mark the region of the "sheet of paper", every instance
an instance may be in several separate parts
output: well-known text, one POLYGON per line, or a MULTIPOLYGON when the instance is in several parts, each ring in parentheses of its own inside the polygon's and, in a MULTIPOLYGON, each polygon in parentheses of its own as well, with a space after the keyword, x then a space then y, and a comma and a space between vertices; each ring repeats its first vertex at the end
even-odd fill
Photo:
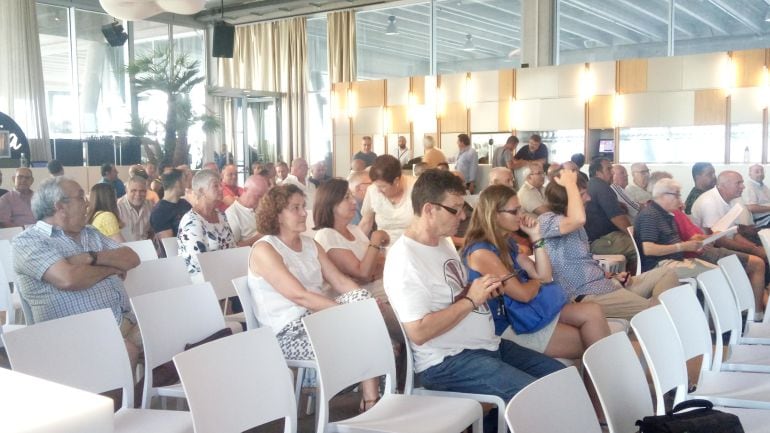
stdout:
POLYGON ((716 233, 707 238, 702 241, 703 245, 709 244, 714 242, 722 237, 730 235, 730 236, 736 233, 738 228, 737 226, 733 226, 726 230, 721 232, 716 233))
POLYGON ((744 209, 742 205, 737 202, 728 212, 713 225, 712 224, 711 230, 714 232, 723 232, 727 230, 735 221, 740 215, 744 209))

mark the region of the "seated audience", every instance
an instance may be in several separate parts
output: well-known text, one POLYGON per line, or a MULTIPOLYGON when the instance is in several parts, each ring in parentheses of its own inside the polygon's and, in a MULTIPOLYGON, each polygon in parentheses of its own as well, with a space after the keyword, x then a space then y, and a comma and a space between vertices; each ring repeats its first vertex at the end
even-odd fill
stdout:
POLYGON ((146 182, 146 199, 150 202, 152 206, 156 205, 160 199, 159 195, 151 187, 151 179, 152 179, 143 166, 138 164, 130 167, 129 170, 129 179, 138 176, 144 178, 146 182))
POLYGON ((628 272, 607 275, 593 258, 589 246, 588 236, 583 226, 586 220, 584 202, 590 200, 583 183, 575 171, 566 169, 546 187, 546 196, 551 210, 539 216, 540 231, 545 243, 545 247, 552 264, 554 278, 576 302, 589 301, 599 304, 607 317, 616 317, 629 319, 639 312, 657 303, 657 296, 664 291, 680 284, 674 271, 660 268, 631 277, 628 272))
POLYGON ((364 160, 360 159, 354 159, 351 163, 351 173, 357 172, 361 172, 366 170, 366 163, 364 160))
MULTIPOLYGON (((390 247, 385 263, 384 276, 385 291, 405 330, 414 355, 414 368, 425 388, 436 390, 495 395, 507 402, 520 390, 537 379, 563 368, 562 364, 542 354, 496 336, 487 301, 497 296, 500 289, 499 275, 483 275, 467 286, 467 276, 458 253, 447 237, 452 236, 465 215, 462 211, 464 200, 465 186, 457 177, 439 170, 427 170, 415 183, 411 199, 415 217, 402 237, 390 247)), ((497 417, 490 413, 489 420, 497 417)))
POLYGON ((156 164, 151 162, 147 162, 143 167, 145 172, 147 175, 149 181, 153 181, 154 180, 159 179, 158 169, 156 164))
POLYGON ((103 235, 118 243, 126 242, 121 231, 125 224, 119 218, 119 213, 115 196, 115 192, 111 184, 105 183, 98 183, 92 186, 89 196, 89 200, 87 218, 87 222, 99 231, 103 235))
MULTIPOLYGON (((123 247, 86 224, 87 201, 83 190, 77 182, 65 176, 44 179, 32 201, 32 206, 37 223, 13 239, 14 268, 18 276, 20 293, 29 305, 34 323, 45 321, 106 308, 112 311, 123 335, 132 366, 136 365, 142 344, 138 327, 122 282, 127 272, 139 265, 139 256, 128 247, 123 247)), ((111 185, 102 184, 101 188, 109 190, 115 200, 111 185)))
POLYGON ((395 150, 395 155, 403 167, 407 165, 411 158, 411 154, 410 150, 407 146, 406 137, 402 136, 398 136, 397 141, 397 146, 395 150))
POLYGON ((217 173, 207 170, 201 170, 194 176, 192 184, 192 192, 195 198, 193 206, 180 220, 178 234, 179 256, 183 257, 189 272, 194 281, 201 278, 201 271, 197 255, 206 252, 236 247, 233 235, 224 213, 218 210, 217 205, 222 201, 222 185, 217 177, 217 173))
POLYGON ((589 180, 588 176, 581 170, 585 163, 585 155, 582 153, 577 153, 572 155, 569 162, 575 164, 574 168, 578 173, 578 177, 582 179, 587 183, 589 180))
POLYGON ((413 176, 416 178, 420 176, 424 171, 428 169, 426 164, 422 162, 418 162, 418 163, 413 164, 412 169, 413 176))
POLYGON ((514 177, 512 172, 510 169, 502 167, 495 167, 490 170, 489 177, 488 186, 497 185, 505 185, 515 189, 514 182, 514 177))
POLYGON ((316 188, 322 183, 330 179, 330 178, 327 174, 327 169, 326 165, 324 161, 320 161, 313 164, 310 169, 311 174, 307 181, 313 183, 316 188))
POLYGON ((122 181, 118 177, 118 172, 114 164, 110 163, 106 163, 101 165, 100 171, 102 178, 99 183, 105 183, 110 184, 113 188, 116 194, 116 198, 119 198, 125 195, 125 186, 122 181))
POLYGON ((650 171, 645 163, 635 163, 631 165, 632 177, 632 181, 625 189, 626 194, 639 204, 644 205, 653 198, 649 190, 648 192, 648 187, 650 176, 650 171))
POLYGON ((626 257, 626 269, 635 269, 637 259, 633 241, 626 230, 631 224, 629 217, 619 204, 616 196, 610 186, 612 178, 612 164, 607 158, 595 158, 589 166, 589 175, 588 192, 591 200, 585 205, 585 228, 591 247, 591 252, 595 254, 622 255, 626 257))
MULTIPOLYGON (((294 360, 313 360, 315 356, 301 319, 309 314, 344 303, 354 302, 371 298, 371 294, 341 272, 328 257, 324 250, 312 239, 301 234, 307 230, 306 223, 307 214, 304 195, 295 184, 276 186, 267 192, 257 211, 257 230, 265 235, 254 244, 250 255, 248 273, 248 285, 254 300, 254 307, 259 323, 271 329, 276 336, 286 358, 294 360), (333 299, 326 296, 323 288, 325 280, 338 295, 333 299)), ((362 393, 361 410, 369 410, 378 400, 378 378, 362 381, 362 393)))
POLYGON ((506 141, 505 145, 495 148, 491 162, 493 168, 501 167, 510 169, 512 165, 513 156, 517 146, 518 146, 519 140, 515 135, 510 135, 506 141))
POLYGON ((409 224, 413 216, 413 212, 410 197, 412 187, 414 180, 402 175, 400 164, 396 158, 390 155, 381 155, 375 159, 374 163, 370 168, 369 173, 372 183, 367 190, 361 209, 362 218, 359 226, 366 235, 370 233, 375 222, 380 230, 384 230, 390 237, 391 243, 398 239, 409 224))
POLYGON ((150 216, 150 223, 157 239, 172 237, 177 237, 179 224, 183 216, 191 209, 191 205, 182 197, 185 192, 182 178, 184 174, 179 170, 173 169, 169 172, 161 176, 165 193, 163 197, 153 209, 150 216))
POLYGON ((770 225, 770 189, 764 183, 765 175, 763 166, 759 164, 754 164, 749 169, 749 177, 743 195, 746 207, 752 215, 755 225, 762 227, 770 225))
POLYGON ((152 211, 152 204, 146 199, 147 189, 147 179, 139 175, 135 175, 128 180, 127 187, 127 193, 117 201, 118 216, 124 224, 124 228, 123 232, 125 241, 137 241, 147 239, 153 239, 154 235, 150 221, 150 215, 152 211))
POLYGON ((449 164, 446 162, 441 162, 437 164, 436 168, 443 171, 449 171, 449 164))
POLYGON ((256 209, 258 208, 259 202, 269 188, 267 178, 261 175, 255 174, 246 179, 241 196, 226 209, 225 214, 233 235, 233 239, 238 247, 251 246, 262 236, 257 230, 256 225, 256 209))
POLYGON ((264 164, 260 161, 253 161, 251 164, 250 171, 250 175, 256 175, 260 173, 264 168, 264 164))
POLYGON ((64 169, 62 163, 55 159, 53 159, 47 163, 47 167, 49 174, 53 177, 64 175, 64 169))
MULTIPOLYGON (((0 187, 0 198, 8 192, 8 190, 1 188, 0 187)), ((2 183, 2 172, 0 172, 0 186, 2 183)))
POLYGON ((354 155, 352 159, 359 159, 364 161, 366 167, 371 166, 378 155, 372 151, 372 138, 369 136, 364 136, 362 139, 361 150, 354 155))
POLYGON ((352 195, 356 202, 356 212, 354 217, 351 221, 351 224, 358 225, 362 219, 361 211, 366 192, 372 182, 367 171, 359 171, 355 172, 351 172, 347 179, 349 188, 352 195))
POLYGON ((694 187, 689 193, 686 200, 684 209, 686 214, 691 214, 693 204, 694 204, 698 197, 706 191, 715 187, 717 179, 716 180, 715 169, 711 163, 703 162, 698 162, 693 165, 692 170, 692 175, 694 183, 694 187))
POLYGON ((522 172, 522 176, 525 180, 518 192, 518 201, 524 211, 530 214, 539 215, 547 211, 548 207, 544 194, 545 174, 542 164, 532 163, 523 168, 522 172))
MULTIPOLYGON (((447 160, 443 152, 439 149, 435 148, 435 142, 433 136, 426 136, 423 138, 424 154, 422 162, 426 164, 427 169, 437 168, 439 164, 446 163, 447 160)), ((448 164, 447 167, 448 170, 448 164)))
POLYGON ((25 167, 16 168, 15 175, 11 178, 14 184, 14 188, 0 196, 0 228, 5 227, 21 227, 35 223, 35 218, 32 211, 31 202, 34 193, 30 186, 34 183, 34 178, 30 169, 25 167))
POLYGON ((465 181, 467 189, 470 194, 474 194, 475 190, 475 182, 478 169, 478 154, 471 144, 470 137, 466 134, 459 134, 457 138, 458 154, 454 157, 450 158, 450 162, 455 162, 455 169, 461 173, 465 181))
MULTIPOLYGON (((275 186, 275 180, 277 175, 275 163, 271 162, 267 162, 264 167, 265 172, 266 170, 265 176, 268 182, 268 186, 271 187, 275 186)), ((262 172, 258 172, 254 174, 259 174, 262 172)))
POLYGON ((513 341, 520 345, 556 358, 579 359, 584 350, 596 341, 609 335, 608 325, 600 306, 591 302, 567 303, 552 317, 544 318, 540 328, 532 332, 516 332, 509 319, 518 312, 507 308, 511 300, 525 304, 532 302, 539 296, 543 302, 555 301, 540 290, 550 284, 549 290, 556 290, 563 299, 563 289, 553 283, 551 264, 544 248, 544 242, 541 238, 539 225, 536 219, 523 213, 515 191, 506 185, 490 186, 481 193, 479 202, 474 211, 465 238, 463 257, 469 271, 469 282, 485 274, 502 275, 517 272, 517 276, 502 283, 501 290, 505 299, 495 298, 488 302, 495 323, 496 334, 501 335, 509 326, 513 331, 513 341), (509 235, 520 229, 527 233, 534 245, 535 262, 520 252, 516 243, 509 235))
POLYGON ((621 208, 625 209, 631 221, 635 220, 638 213, 642 206, 626 193, 625 189, 628 185, 628 176, 626 168, 618 163, 612 166, 612 182, 610 186, 613 192, 616 194, 618 202, 621 204, 621 208))
POLYGON ((515 170, 526 166, 531 162, 536 162, 543 166, 548 163, 549 150, 542 142, 541 136, 537 134, 532 134, 528 141, 528 145, 519 149, 514 156, 510 167, 515 170))
POLYGON ((282 184, 292 184, 298 187, 308 199, 308 205, 312 207, 316 188, 315 184, 309 181, 308 176, 309 167, 304 158, 297 158, 291 162, 291 173, 283 180, 282 184))
POLYGON ((674 212, 682 207, 680 185, 672 179, 662 179, 656 183, 653 192, 653 200, 639 212, 634 230, 634 237, 639 247, 642 270, 646 271, 658 267, 673 269, 677 274, 679 278, 692 278, 715 266, 697 259, 685 259, 682 252, 700 252, 703 246, 701 242, 697 240, 682 241, 674 220, 674 212))
POLYGON ((286 179, 289 174, 289 169, 287 163, 280 160, 275 166, 276 175, 275 180, 275 184, 278 185, 282 183, 286 179))
POLYGON ((209 170, 219 175, 220 171, 219 165, 215 162, 207 162, 203 164, 202 169, 205 170, 209 170))
MULTIPOLYGON (((237 185, 237 167, 233 164, 229 164, 224 166, 221 173, 221 185, 222 197, 221 201, 217 206, 220 211, 224 212, 243 192, 243 188, 237 185)), ((191 186, 187 185, 185 186, 188 188, 191 186)))

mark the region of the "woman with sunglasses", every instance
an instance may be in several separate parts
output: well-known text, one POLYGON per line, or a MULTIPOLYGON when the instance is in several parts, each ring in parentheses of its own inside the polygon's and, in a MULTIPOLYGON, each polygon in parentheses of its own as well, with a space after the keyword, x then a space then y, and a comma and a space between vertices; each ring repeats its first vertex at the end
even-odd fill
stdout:
POLYGON ((537 220, 523 213, 514 189, 504 185, 493 185, 484 190, 474 211, 465 239, 465 247, 462 255, 469 269, 469 281, 486 274, 500 275, 515 274, 503 282, 501 299, 489 302, 498 335, 510 328, 514 332, 510 338, 518 344, 556 358, 578 359, 588 346, 609 334, 608 324, 599 306, 591 303, 564 303, 564 295, 560 287, 553 285, 550 261, 544 250, 537 220), (517 315, 523 310, 512 309, 509 305, 522 305, 537 302, 549 302, 560 297, 562 306, 551 305, 554 317, 543 317, 544 321, 532 332, 515 332, 517 315), (534 261, 519 252, 518 247, 509 234, 521 229, 530 236, 534 246, 534 261), (559 292, 536 301, 536 297, 545 296, 542 290, 559 292))

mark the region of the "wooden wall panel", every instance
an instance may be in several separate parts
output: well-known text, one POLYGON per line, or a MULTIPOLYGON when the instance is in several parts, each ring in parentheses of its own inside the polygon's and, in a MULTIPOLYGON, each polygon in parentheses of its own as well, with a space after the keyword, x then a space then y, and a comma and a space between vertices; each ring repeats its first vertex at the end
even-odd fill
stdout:
POLYGON ((412 92, 415 98, 415 104, 421 105, 425 103, 425 76, 417 76, 411 77, 412 83, 412 92))
POLYGON ((409 108, 405 105, 397 105, 388 107, 390 112, 391 124, 389 130, 394 133, 409 133, 409 122, 407 114, 409 108))
POLYGON ((498 85, 498 101, 509 101, 510 98, 514 96, 514 90, 513 85, 515 70, 499 70, 498 85))
POLYGON ((648 71, 646 59, 633 59, 631 60, 622 60, 618 61, 618 92, 622 94, 633 93, 639 93, 647 91, 647 73, 648 71))
POLYGON ((717 89, 710 89, 706 90, 699 90, 695 91, 695 104, 694 119, 695 125, 709 125, 724 124, 726 120, 726 103, 724 91, 717 89))
POLYGON ((361 108, 380 107, 385 105, 385 80, 373 80, 369 81, 362 81, 353 83, 353 90, 357 98, 357 108, 361 108))
POLYGON ((353 134, 372 135, 381 135, 383 132, 383 110, 379 107, 374 107, 370 108, 359 108, 353 120, 353 134))
POLYGON ((510 131, 515 129, 511 117, 511 101, 507 100, 500 100, 498 108, 498 131, 510 131))
POLYGON ((445 113, 441 120, 441 127, 442 133, 467 133, 467 110, 462 102, 447 102, 445 109, 445 113))
POLYGON ((758 87, 764 85, 764 72, 763 68, 765 63, 765 49, 756 49, 756 50, 734 51, 732 57, 736 67, 736 87, 758 87))
POLYGON ((654 58, 648 59, 647 78, 647 92, 657 92, 680 91, 683 89, 683 59, 680 55, 675 57, 670 57, 654 58))
POLYGON ((613 96, 603 95, 597 95, 592 98, 589 104, 589 129, 604 129, 613 128, 613 96))

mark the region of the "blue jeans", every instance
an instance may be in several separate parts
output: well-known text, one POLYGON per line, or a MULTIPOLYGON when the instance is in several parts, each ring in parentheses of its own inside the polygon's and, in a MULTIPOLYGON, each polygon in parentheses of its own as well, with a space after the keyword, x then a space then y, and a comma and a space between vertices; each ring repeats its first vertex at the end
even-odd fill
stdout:
POLYGON ((465 350, 456 355, 445 358, 440 364, 431 367, 420 373, 421 384, 427 389, 470 393, 495 395, 507 402, 519 391, 537 379, 564 368, 563 364, 541 353, 525 348, 507 340, 501 340, 498 351, 476 350, 465 350))

